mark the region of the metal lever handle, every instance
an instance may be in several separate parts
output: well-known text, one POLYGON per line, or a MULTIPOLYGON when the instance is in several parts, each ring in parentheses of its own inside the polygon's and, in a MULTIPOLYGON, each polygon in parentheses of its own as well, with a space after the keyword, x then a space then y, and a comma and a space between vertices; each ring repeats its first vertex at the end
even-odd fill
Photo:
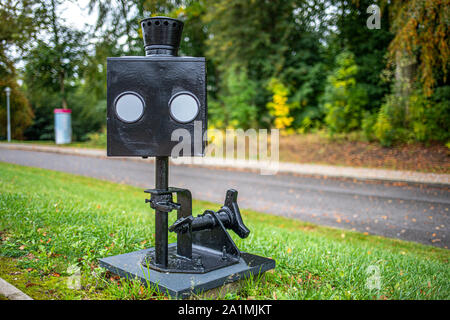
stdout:
POLYGON ((191 227, 191 231, 196 231, 203 230, 214 227, 217 221, 211 215, 215 215, 223 224, 225 228, 233 230, 240 238, 245 238, 249 235, 250 231, 243 222, 237 202, 237 191, 230 188, 227 192, 224 206, 216 213, 210 210, 206 210, 203 214, 196 217, 195 218, 191 216, 181 218, 175 221, 169 228, 169 232, 184 233, 189 231, 189 226, 191 227))
POLYGON ((233 189, 229 189, 227 192, 224 205, 218 212, 219 213, 228 211, 227 213, 230 218, 229 224, 226 227, 234 231, 240 238, 245 238, 249 236, 250 231, 245 225, 242 218, 237 202, 237 198, 238 192, 233 189))

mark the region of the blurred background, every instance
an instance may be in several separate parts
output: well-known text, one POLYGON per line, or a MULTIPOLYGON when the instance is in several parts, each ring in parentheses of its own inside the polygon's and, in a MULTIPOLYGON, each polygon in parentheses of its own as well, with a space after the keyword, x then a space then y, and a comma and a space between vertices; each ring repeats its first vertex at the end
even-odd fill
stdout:
POLYGON ((86 0, 82 1, 40 0, 0 0, 0 140, 6 140, 6 86, 11 88, 11 120, 12 140, 54 142, 54 109, 71 109, 73 145, 102 148, 106 147, 106 57, 126 55, 144 55, 142 36, 139 20, 151 16, 165 15, 183 20, 185 24, 180 55, 205 56, 208 62, 208 102, 210 128, 276 128, 281 130, 280 157, 282 161, 323 163, 440 172, 449 172, 450 123, 449 48, 449 21, 450 1, 413 0, 409 1, 390 1, 356 0, 342 1, 248 0, 188 1, 166 0, 86 0), (380 10, 379 18, 369 7, 375 4, 380 10))

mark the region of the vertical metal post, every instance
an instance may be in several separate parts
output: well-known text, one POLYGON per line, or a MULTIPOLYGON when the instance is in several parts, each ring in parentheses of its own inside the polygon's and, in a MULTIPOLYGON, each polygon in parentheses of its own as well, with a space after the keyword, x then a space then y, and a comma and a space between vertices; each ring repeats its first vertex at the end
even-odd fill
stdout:
MULTIPOLYGON (((155 263, 163 267, 167 267, 168 263, 168 213, 162 211, 156 210, 155 215, 155 263)), ((156 157, 155 164, 155 189, 164 190, 168 190, 168 157, 166 156, 164 157, 156 157)))
MULTIPOLYGON (((143 23, 142 28, 144 41, 145 55, 148 56, 160 55, 165 56, 177 56, 177 53, 183 25, 181 21, 176 20, 176 24, 171 24, 171 26, 177 25, 177 28, 156 28, 160 31, 151 28, 147 29, 143 23)), ((160 266, 165 268, 168 264, 168 213, 162 211, 156 210, 155 215, 155 263, 160 266)), ((168 156, 156 157, 155 164, 155 189, 164 191, 168 190, 168 156)), ((152 26, 159 25, 159 21, 152 26)), ((147 26, 151 25, 150 21, 147 26)))
POLYGON ((7 112, 7 141, 10 142, 11 140, 11 133, 10 116, 10 95, 11 89, 8 87, 6 87, 5 90, 6 94, 7 112))

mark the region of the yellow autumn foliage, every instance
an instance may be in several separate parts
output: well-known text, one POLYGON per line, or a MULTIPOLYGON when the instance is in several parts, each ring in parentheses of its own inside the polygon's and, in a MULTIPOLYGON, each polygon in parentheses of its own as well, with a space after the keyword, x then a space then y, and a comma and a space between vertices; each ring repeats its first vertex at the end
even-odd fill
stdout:
POLYGON ((267 105, 269 112, 274 118, 274 124, 275 128, 280 129, 285 129, 290 127, 294 119, 290 114, 292 109, 297 105, 294 103, 288 103, 289 89, 279 80, 273 77, 270 81, 268 88, 273 93, 272 101, 268 102, 267 105))

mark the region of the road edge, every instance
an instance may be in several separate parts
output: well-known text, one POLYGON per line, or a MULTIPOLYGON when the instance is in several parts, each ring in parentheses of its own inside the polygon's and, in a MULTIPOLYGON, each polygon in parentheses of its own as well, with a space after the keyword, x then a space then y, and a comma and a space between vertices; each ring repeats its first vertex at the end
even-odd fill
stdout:
POLYGON ((29 296, 27 295, 17 288, 3 279, 1 277, 0 279, 0 295, 2 295, 7 298, 5 299, 12 300, 34 300, 29 296))
MULTIPOLYGON (((313 164, 304 164, 284 162, 280 162, 276 164, 276 174, 291 174, 309 176, 329 177, 361 180, 422 184, 426 184, 444 187, 450 186, 450 174, 427 173, 411 171, 405 171, 374 168, 336 166, 313 164)), ((269 162, 229 159, 221 159, 205 157, 204 158, 194 157, 192 158, 185 158, 171 159, 171 164, 188 166, 250 171, 258 171, 262 172, 266 171, 274 164, 269 162)), ((45 152, 101 158, 106 158, 125 161, 152 161, 152 159, 148 159, 124 157, 107 157, 105 150, 97 149, 66 147, 21 144, 15 143, 0 143, 0 148, 30 151, 45 152)))

